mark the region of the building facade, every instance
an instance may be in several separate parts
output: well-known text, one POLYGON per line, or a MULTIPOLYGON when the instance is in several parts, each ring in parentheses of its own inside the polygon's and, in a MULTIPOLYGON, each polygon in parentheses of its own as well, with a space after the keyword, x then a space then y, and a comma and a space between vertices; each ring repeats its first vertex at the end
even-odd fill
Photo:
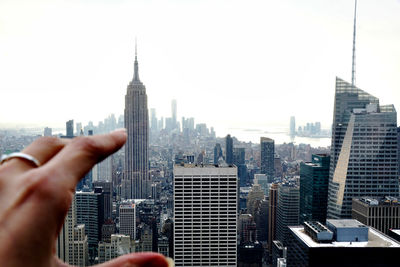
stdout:
POLYGON ((276 215, 276 240, 281 241, 284 246, 288 246, 289 234, 289 230, 288 226, 297 225, 299 224, 299 206, 300 194, 298 186, 290 183, 283 183, 279 184, 278 191, 278 199, 276 215))
POLYGON ((225 139, 226 144, 225 149, 225 160, 227 164, 233 164, 233 138, 228 134, 225 139))
POLYGON ((275 174, 274 165, 274 155, 275 151, 274 146, 274 140, 269 138, 263 137, 260 138, 261 152, 261 161, 260 159, 261 165, 261 172, 262 174, 266 174, 268 176, 269 182, 272 182, 275 174))
POLYGON ((137 57, 135 54, 134 71, 134 75, 132 80, 128 86, 125 100, 124 123, 127 130, 127 140, 125 146, 125 166, 122 184, 121 185, 122 197, 126 199, 144 199, 148 197, 150 193, 150 186, 151 182, 149 172, 148 173, 149 163, 148 161, 149 157, 148 153, 149 147, 149 124, 147 100, 146 88, 139 78, 139 74, 137 57))
POLYGON ((133 200, 126 200, 120 204, 119 211, 119 218, 120 226, 119 233, 125 235, 129 235, 132 240, 136 240, 136 208, 135 204, 133 200))
POLYGON ((233 267, 237 265, 237 180, 237 169, 233 166, 226 166, 182 164, 174 166, 174 259, 177 267, 186 266, 226 266, 233 267))
POLYGON ((400 229, 400 203, 398 198, 390 197, 380 198, 364 197, 357 199, 353 199, 352 206, 352 218, 355 219, 368 226, 374 227, 376 229, 388 235, 389 229, 400 229))
POLYGON ((272 183, 270 188, 269 191, 269 198, 268 219, 268 249, 269 257, 273 256, 272 255, 272 251, 273 241, 276 240, 276 216, 278 197, 278 186, 280 186, 276 183, 272 183))
POLYGON ((329 172, 330 156, 324 154, 311 155, 312 161, 310 162, 302 162, 300 165, 300 222, 309 221, 316 221, 325 222, 326 218, 327 210, 328 184, 329 184, 329 172))
POLYGON ((393 105, 379 106, 379 99, 336 77, 336 85, 332 134, 331 156, 328 199, 328 218, 351 218, 351 212, 352 198, 358 198, 364 196, 382 197, 387 196, 398 196, 399 190, 397 143, 397 114, 393 105))

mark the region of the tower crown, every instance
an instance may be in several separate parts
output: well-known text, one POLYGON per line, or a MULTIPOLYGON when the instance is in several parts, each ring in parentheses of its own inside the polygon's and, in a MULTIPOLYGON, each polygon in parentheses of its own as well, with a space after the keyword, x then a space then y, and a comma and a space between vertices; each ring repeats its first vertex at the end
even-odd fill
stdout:
POLYGON ((137 56, 137 42, 135 38, 135 55, 134 68, 134 72, 133 81, 140 81, 139 76, 139 70, 137 56))

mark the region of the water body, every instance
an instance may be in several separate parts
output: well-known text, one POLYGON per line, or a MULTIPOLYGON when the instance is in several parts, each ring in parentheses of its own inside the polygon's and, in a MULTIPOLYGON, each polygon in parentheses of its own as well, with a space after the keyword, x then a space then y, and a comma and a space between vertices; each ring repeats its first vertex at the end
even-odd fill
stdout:
POLYGON ((302 144, 309 144, 313 147, 327 147, 331 145, 331 138, 329 137, 318 138, 302 137, 297 137, 292 138, 288 135, 287 130, 283 129, 273 129, 269 130, 253 129, 229 128, 228 130, 230 135, 237 138, 241 141, 251 142, 256 143, 260 143, 260 137, 267 137, 275 140, 275 144, 279 144, 288 143, 292 142, 297 145, 302 144))

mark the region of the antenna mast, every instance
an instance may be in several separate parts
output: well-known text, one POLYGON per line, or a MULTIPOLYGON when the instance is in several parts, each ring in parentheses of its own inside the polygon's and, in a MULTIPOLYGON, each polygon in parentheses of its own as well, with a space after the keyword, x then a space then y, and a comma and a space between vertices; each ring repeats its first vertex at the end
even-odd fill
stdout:
POLYGON ((357 0, 355 0, 354 18, 353 35, 353 42, 352 59, 352 86, 355 86, 355 72, 356 74, 355 65, 355 51, 356 33, 356 24, 357 0))

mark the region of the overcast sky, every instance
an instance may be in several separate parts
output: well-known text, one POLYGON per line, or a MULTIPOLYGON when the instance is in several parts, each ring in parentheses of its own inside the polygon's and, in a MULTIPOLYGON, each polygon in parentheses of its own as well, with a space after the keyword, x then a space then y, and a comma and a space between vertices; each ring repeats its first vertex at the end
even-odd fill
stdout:
MULTIPOLYGON (((0 0, 0 95, 1 103, 0 124, 32 124, 56 127, 65 125, 65 121, 72 119, 86 123, 91 120, 96 123, 112 113, 118 115, 123 113, 126 88, 133 75, 134 40, 137 36, 140 78, 146 86, 150 108, 156 108, 158 116, 170 116, 170 101, 175 98, 178 104, 178 116, 195 117, 196 123, 203 122, 215 127, 219 136, 226 135, 227 129, 235 127, 265 129, 281 125, 288 127, 290 115, 295 115, 299 124, 309 121, 320 121, 325 129, 331 125, 332 119, 335 75, 350 81, 354 0, 341 0, 217 1, 190 1, 186 0, 164 1, 104 1, 93 0, 79 1, 30 1, 0 0)), ((357 34, 357 86, 381 99, 382 104, 393 104, 400 110, 400 0, 359 0, 357 34)))

